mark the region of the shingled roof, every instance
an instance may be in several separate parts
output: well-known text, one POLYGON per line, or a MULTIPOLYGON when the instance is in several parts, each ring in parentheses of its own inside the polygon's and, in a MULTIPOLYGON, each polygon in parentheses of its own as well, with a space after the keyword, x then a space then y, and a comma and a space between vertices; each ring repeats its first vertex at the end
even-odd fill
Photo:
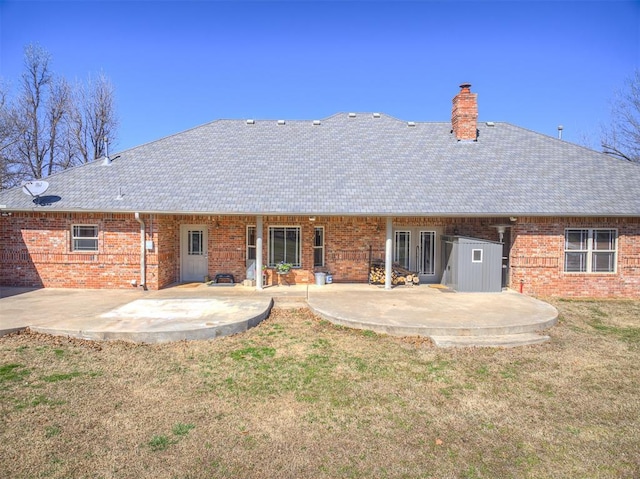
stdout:
POLYGON ((340 113, 320 121, 220 120, 113 155, 109 165, 101 159, 51 176, 43 205, 37 205, 18 188, 0 192, 0 208, 9 210, 220 214, 486 216, 640 216, 640 166, 506 123, 479 123, 477 141, 460 141, 451 133, 451 123, 406 122, 383 114, 361 113, 340 113))

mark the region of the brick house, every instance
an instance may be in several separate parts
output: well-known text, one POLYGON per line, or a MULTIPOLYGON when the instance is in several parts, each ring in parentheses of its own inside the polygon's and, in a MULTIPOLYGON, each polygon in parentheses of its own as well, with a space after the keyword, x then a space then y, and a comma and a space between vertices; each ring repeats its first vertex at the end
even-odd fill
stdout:
MULTIPOLYGON (((18 188, 0 192, 0 286, 161 289, 176 282, 202 281, 207 274, 231 273, 237 281, 262 269, 284 261, 294 264, 289 281, 312 284, 314 271, 331 271, 335 282, 367 282, 371 259, 384 259, 388 270, 393 261, 419 274, 422 283, 443 281, 443 236, 461 235, 503 242, 504 284, 527 294, 545 296, 638 297, 640 289, 640 166, 503 122, 478 122, 477 95, 464 83, 453 101, 452 122, 428 123, 403 121, 378 113, 342 113, 317 121, 220 120, 47 177, 48 191, 33 199, 18 188)), ((256 288, 263 287, 261 274, 257 274, 256 288)), ((268 283, 277 279, 269 268, 268 283)))

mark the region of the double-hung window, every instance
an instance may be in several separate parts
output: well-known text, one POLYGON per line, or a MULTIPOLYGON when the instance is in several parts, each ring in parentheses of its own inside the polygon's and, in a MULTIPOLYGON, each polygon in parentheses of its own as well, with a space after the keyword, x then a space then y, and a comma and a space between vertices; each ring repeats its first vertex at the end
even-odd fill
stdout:
POLYGON ((289 263, 294 267, 301 267, 301 227, 291 227, 275 226, 269 228, 269 266, 273 267, 282 262, 289 263))
POLYGON ((617 242, 617 231, 614 229, 585 229, 569 229, 565 230, 565 239, 564 272, 596 273, 603 272, 608 273, 612 273, 616 271, 617 242))
POLYGON ((256 226, 247 226, 246 245, 246 257, 247 261, 256 259, 256 226))
POLYGON ((98 251, 98 225, 72 225, 72 251, 89 251, 94 252, 98 251))
POLYGON ((324 267, 324 227, 314 227, 314 242, 313 246, 314 258, 314 267, 324 267))

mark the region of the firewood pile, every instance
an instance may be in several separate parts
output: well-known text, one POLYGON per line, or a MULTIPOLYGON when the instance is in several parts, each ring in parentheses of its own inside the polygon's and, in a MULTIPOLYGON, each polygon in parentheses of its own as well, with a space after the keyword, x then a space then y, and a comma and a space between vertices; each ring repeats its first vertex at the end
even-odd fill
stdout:
MULTIPOLYGON (((418 285, 420 281, 418 274, 401 267, 399 264, 395 263, 392 266, 392 272, 391 281, 392 285, 418 285)), ((379 261, 372 263, 369 275, 369 280, 371 284, 385 284, 385 267, 384 262, 379 261)))

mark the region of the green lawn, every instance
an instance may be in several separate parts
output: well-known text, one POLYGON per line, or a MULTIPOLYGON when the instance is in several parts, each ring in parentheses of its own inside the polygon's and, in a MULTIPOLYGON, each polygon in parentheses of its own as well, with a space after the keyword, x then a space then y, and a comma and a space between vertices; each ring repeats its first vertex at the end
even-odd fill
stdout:
POLYGON ((97 343, 26 334, 0 338, 0 478, 270 478, 599 478, 640 477, 640 301, 553 301, 561 312, 559 324, 550 331, 550 344, 512 349, 437 349, 423 338, 395 338, 337 327, 313 317, 307 310, 274 311, 268 320, 249 332, 221 339, 149 346, 123 343, 97 343))

